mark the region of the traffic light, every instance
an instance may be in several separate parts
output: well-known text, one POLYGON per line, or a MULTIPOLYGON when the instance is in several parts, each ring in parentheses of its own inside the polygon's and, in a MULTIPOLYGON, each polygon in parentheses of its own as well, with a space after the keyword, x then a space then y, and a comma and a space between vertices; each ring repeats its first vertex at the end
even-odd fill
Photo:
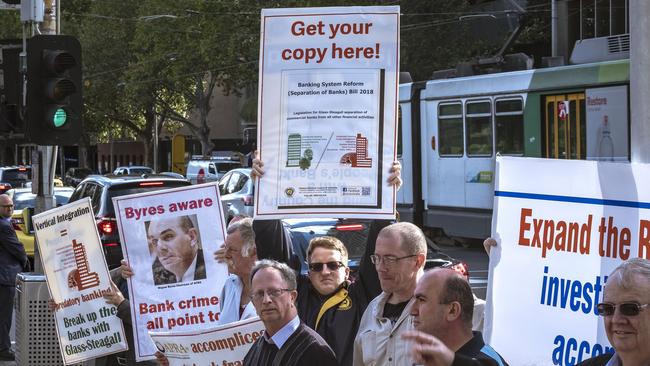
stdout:
POLYGON ((9 132, 18 133, 22 133, 22 119, 20 114, 21 98, 21 81, 19 66, 19 54, 22 49, 20 45, 13 45, 7 45, 2 47, 0 58, 1 63, 0 72, 0 133, 4 134, 9 132))
POLYGON ((81 134, 82 124, 81 46, 78 40, 72 36, 60 35, 37 35, 28 40, 27 49, 27 114, 25 132, 27 141, 40 145, 70 145, 78 143, 81 134))

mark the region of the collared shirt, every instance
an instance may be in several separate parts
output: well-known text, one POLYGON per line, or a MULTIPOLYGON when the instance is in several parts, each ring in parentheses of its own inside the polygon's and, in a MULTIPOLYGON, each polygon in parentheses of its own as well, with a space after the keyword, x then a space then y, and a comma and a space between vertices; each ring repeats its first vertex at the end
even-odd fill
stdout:
POLYGON ((605 366, 621 366, 622 364, 619 357, 615 352, 614 354, 610 359, 605 366))
POLYGON ((414 297, 410 300, 395 323, 383 316, 385 306, 391 295, 382 291, 368 306, 362 317, 354 346, 353 365, 358 366, 376 365, 389 366, 414 365, 411 355, 410 343, 401 340, 401 335, 406 331, 414 329, 411 319, 410 312, 415 301, 414 297))
POLYGON ((225 324, 258 316, 251 300, 246 304, 242 314, 239 313, 241 305, 241 297, 243 289, 243 284, 239 276, 232 274, 226 279, 222 292, 222 295, 220 301, 221 312, 217 324, 225 324))
POLYGON ((193 281, 195 276, 195 271, 197 260, 197 255, 195 254, 192 262, 190 266, 183 275, 181 279, 177 281, 179 283, 193 281))
POLYGON ((264 337, 266 341, 277 346, 278 349, 281 349, 284 344, 288 339, 298 328, 300 324, 300 319, 297 314, 293 319, 284 326, 269 339, 268 333, 264 332, 264 337))

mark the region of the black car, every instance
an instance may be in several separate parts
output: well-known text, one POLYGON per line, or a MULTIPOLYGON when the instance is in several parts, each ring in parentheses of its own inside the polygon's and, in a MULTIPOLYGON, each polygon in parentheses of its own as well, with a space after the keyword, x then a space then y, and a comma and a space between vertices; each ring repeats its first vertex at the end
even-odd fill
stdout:
MULTIPOLYGON (((294 253, 298 256, 301 262, 301 273, 307 273, 308 269, 306 257, 309 242, 312 238, 322 236, 334 236, 344 243, 348 251, 349 259, 348 263, 353 277, 357 271, 362 257, 364 253, 371 222, 370 220, 344 219, 326 219, 286 219, 282 222, 290 231, 294 253)), ((469 277, 467 264, 451 257, 441 251, 439 247, 427 238, 427 244, 428 248, 425 269, 437 267, 449 267, 463 275, 469 277)))
POLYGON ((74 168, 69 168, 65 174, 64 180, 64 184, 67 186, 75 187, 84 179, 89 175, 93 174, 92 170, 87 168, 73 167, 74 168))
POLYGON ((12 188, 18 188, 25 187, 29 181, 30 183, 32 178, 31 171, 31 166, 13 166, 9 167, 0 167, 0 193, 3 193, 12 188))
POLYGON ((114 197, 164 189, 186 186, 190 185, 189 181, 161 175, 151 175, 146 177, 122 175, 118 176, 110 175, 104 176, 90 175, 77 186, 70 199, 70 203, 86 197, 90 197, 107 264, 111 269, 119 266, 122 258, 123 258, 112 199, 114 197))

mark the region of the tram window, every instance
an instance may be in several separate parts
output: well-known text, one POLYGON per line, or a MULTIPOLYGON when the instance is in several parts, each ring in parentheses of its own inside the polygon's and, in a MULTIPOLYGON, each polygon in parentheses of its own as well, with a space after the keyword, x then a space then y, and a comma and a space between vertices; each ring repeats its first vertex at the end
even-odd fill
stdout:
POLYGON ((462 110, 462 106, 460 102, 456 103, 447 103, 439 105, 438 118, 438 148, 440 156, 453 156, 455 157, 462 156, 464 152, 463 145, 463 133, 462 110))
POLYGON ((524 153, 523 148, 523 101, 518 98, 516 99, 503 99, 495 101, 496 129, 496 151, 501 154, 506 155, 521 155, 524 153))
POLYGON ((467 148, 468 152, 468 156, 492 156, 492 122, 491 105, 490 101, 481 101, 479 102, 468 102, 466 105, 467 110, 466 114, 467 148))

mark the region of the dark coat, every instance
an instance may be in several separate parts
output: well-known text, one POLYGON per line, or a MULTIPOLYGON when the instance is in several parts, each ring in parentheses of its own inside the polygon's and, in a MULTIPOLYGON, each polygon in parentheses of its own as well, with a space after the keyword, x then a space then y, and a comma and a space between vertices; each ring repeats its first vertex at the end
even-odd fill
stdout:
POLYGON ((15 286, 16 275, 20 272, 22 272, 24 268, 28 268, 28 259, 23 244, 19 241, 11 224, 7 219, 0 219, 0 285, 9 286, 15 286))
POLYGON ((297 271, 298 293, 296 304, 300 319, 308 326, 316 331, 329 345, 337 356, 338 364, 342 366, 352 365, 354 342, 362 316, 370 301, 381 293, 380 283, 374 266, 370 260, 370 255, 374 253, 377 236, 382 228, 393 222, 386 220, 374 220, 371 225, 368 236, 364 254, 361 260, 358 272, 358 279, 353 283, 346 283, 336 292, 327 296, 321 296, 312 285, 307 275, 300 275, 300 262, 294 253, 290 235, 282 224, 281 220, 255 220, 253 226, 256 236, 257 257, 263 259, 267 258, 287 263, 297 271), (337 301, 338 293, 342 296, 337 301))
POLYGON ((279 351, 276 346, 268 343, 264 337, 259 337, 249 350, 244 359, 243 364, 247 366, 335 366, 338 364, 334 353, 324 340, 314 331, 302 322, 297 329, 287 340, 279 351))

